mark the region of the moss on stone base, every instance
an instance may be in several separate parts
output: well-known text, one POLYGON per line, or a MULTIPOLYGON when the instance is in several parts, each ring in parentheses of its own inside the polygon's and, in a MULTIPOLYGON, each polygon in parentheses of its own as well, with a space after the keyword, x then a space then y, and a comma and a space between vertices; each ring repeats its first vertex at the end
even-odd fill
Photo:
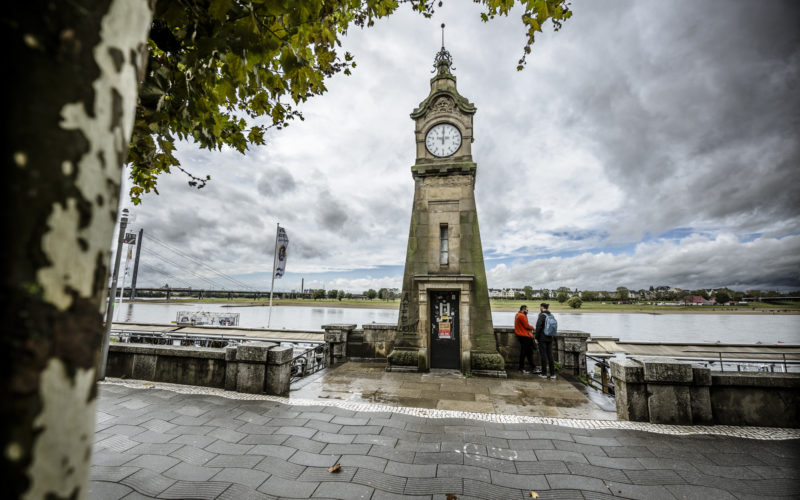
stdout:
POLYGON ((405 366, 418 366, 418 360, 419 356, 417 350, 409 351, 396 349, 390 353, 387 359, 390 365, 405 366))
POLYGON ((494 370, 501 371, 505 369, 505 365, 503 357, 498 353, 489 353, 471 352, 471 366, 472 370, 494 370))

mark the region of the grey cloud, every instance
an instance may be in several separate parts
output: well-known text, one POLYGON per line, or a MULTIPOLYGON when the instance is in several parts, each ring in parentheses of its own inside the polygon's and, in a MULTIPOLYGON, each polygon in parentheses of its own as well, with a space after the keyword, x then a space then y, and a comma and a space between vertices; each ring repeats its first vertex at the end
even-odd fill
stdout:
MULTIPOLYGON (((630 214, 635 206, 636 219, 621 216, 618 227, 643 227, 638 218, 662 229, 726 217, 731 224, 746 226, 764 224, 774 217, 797 217, 800 206, 785 187, 800 183, 800 152, 796 139, 800 130, 800 99, 796 98, 800 63, 800 30, 795 29, 800 12, 796 3, 766 2, 755 17, 750 2, 628 3, 616 32, 619 43, 591 44, 595 61, 592 74, 576 74, 586 82, 572 91, 592 90, 580 101, 586 137, 595 137, 596 154, 603 159, 607 170, 628 195, 630 214), (644 17, 650 24, 642 26, 644 17)), ((587 17, 608 6, 580 4, 587 17)), ((600 33, 588 33, 595 39, 600 33)))
POLYGON ((297 189, 297 183, 292 175, 287 169, 278 167, 279 168, 273 168, 261 175, 257 183, 257 187, 258 193, 267 198, 277 198, 293 192, 297 189))
POLYGON ((317 223, 321 225, 321 229, 328 231, 332 231, 341 230, 344 226, 348 219, 348 212, 345 206, 338 200, 333 198, 329 192, 322 192, 314 203, 315 219, 317 223))
MULTIPOLYGON (((525 72, 513 70, 521 50, 519 19, 513 16, 480 23, 477 5, 445 5, 431 21, 403 9, 371 29, 352 31, 345 40, 345 48, 355 54, 359 65, 352 77, 338 76, 328 81, 330 92, 303 104, 307 119, 269 136, 269 146, 255 148, 243 156, 234 151, 208 152, 181 143, 178 156, 194 175, 211 174, 213 181, 203 191, 189 188, 180 173, 159 179, 161 196, 148 196, 137 211, 146 230, 223 269, 269 270, 276 221, 288 229, 293 269, 358 268, 403 262, 414 186, 408 169, 414 160, 413 122, 407 115, 427 95, 432 59, 439 46, 439 22, 447 22, 446 44, 455 59, 459 91, 476 104, 474 158, 478 165, 476 200, 486 254, 520 259, 636 243, 644 233, 653 237, 681 226, 713 238, 721 232, 764 234, 762 242, 800 232, 800 203, 795 193, 800 182, 800 111, 797 97, 800 69, 800 31, 795 28, 799 6, 791 2, 700 1, 659 2, 654 0, 606 2, 574 0, 574 16, 558 34, 547 29, 537 41, 525 72)), ((772 260, 755 261, 735 240, 715 248, 727 254, 727 266, 703 265, 703 259, 716 262, 703 245, 692 245, 690 239, 680 243, 685 258, 657 260, 641 253, 633 256, 604 254, 553 261, 547 271, 554 281, 571 279, 578 288, 605 280, 613 284, 654 280, 675 283, 697 276, 709 285, 727 277, 738 282, 795 282, 797 274, 781 262, 782 252, 798 252, 784 243, 766 253, 772 260)), ((495 271, 492 285, 509 286, 520 274, 495 271)), ((539 267, 513 267, 542 278, 539 267)), ((652 251, 673 255, 669 246, 655 246, 652 251)))
POLYGON ((739 289, 780 287, 784 289, 800 289, 800 235, 781 238, 760 238, 743 244, 734 236, 729 233, 712 238, 693 236, 678 245, 663 241, 639 245, 634 255, 601 253, 533 260, 522 264, 497 266, 487 272, 490 286, 534 284, 538 286, 566 286, 584 289, 614 289, 617 285, 637 289, 662 284, 688 288, 729 286, 739 289))

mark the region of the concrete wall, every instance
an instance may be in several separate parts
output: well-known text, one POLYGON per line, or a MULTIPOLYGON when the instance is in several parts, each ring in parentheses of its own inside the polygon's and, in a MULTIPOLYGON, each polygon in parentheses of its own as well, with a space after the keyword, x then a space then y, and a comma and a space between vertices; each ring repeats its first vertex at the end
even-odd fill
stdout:
POLYGON ((212 348, 116 343, 111 342, 106 371, 107 376, 228 389, 240 392, 288 395, 293 349, 269 342, 248 342, 234 347, 212 348))
POLYGON ((397 328, 396 324, 373 323, 369 324, 364 324, 361 329, 355 329, 348 335, 347 342, 347 349, 348 359, 354 361, 383 361, 394 348, 395 337, 397 328))
POLYGON ((800 428, 800 374, 792 373, 775 373, 726 372, 712 374, 710 393, 711 410, 716 424, 800 428))
POLYGON ((662 357, 650 357, 642 356, 611 361, 611 373, 614 380, 617 415, 620 420, 682 425, 697 424, 741 425, 800 428, 800 374, 790 373, 724 372, 712 373, 708 368, 695 366, 688 362, 662 357))
MULTIPOLYGON (((586 376, 586 362, 585 355, 587 348, 588 333, 575 330, 560 330, 554 342, 553 349, 554 360, 561 364, 562 371, 581 376, 586 376)), ((494 328, 498 351, 503 357, 507 366, 514 370, 518 365, 520 346, 513 327, 503 326, 494 328)), ((534 359, 538 368, 542 368, 538 350, 534 348, 534 359)))
MULTIPOLYGON (((354 325, 323 325, 325 330, 337 333, 329 338, 346 344, 344 351, 348 360, 355 361, 377 361, 384 360, 395 350, 396 324, 381 324, 373 323, 363 325, 361 329, 356 329, 354 325)), ((586 364, 585 355, 589 333, 573 330, 562 330, 554 342, 554 359, 560 363, 563 371, 582 376, 586 376, 586 364)), ((516 368, 519 357, 519 343, 512 327, 495 327, 494 332, 496 347, 507 367, 516 368)), ((537 366, 541 366, 538 352, 534 351, 534 356, 537 366)), ((416 360, 412 366, 417 367, 416 360)))

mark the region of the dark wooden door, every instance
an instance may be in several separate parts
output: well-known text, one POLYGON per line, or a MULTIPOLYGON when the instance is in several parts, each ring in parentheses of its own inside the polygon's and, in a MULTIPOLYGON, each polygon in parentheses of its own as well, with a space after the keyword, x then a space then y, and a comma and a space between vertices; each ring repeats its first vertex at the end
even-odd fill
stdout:
POLYGON ((445 368, 460 369, 460 359, 459 298, 459 291, 436 291, 430 293, 429 301, 430 309, 430 326, 431 368, 445 368))

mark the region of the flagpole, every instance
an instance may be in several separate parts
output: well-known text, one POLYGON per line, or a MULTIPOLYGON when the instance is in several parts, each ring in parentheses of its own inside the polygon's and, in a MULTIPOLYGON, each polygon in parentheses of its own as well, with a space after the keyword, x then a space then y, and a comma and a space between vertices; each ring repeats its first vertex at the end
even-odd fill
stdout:
POLYGON ((125 281, 126 276, 128 271, 130 256, 130 247, 128 244, 128 252, 126 256, 125 265, 123 272, 122 285, 120 289, 119 306, 116 311, 116 315, 118 318, 119 311, 122 307, 124 297, 125 281))
POLYGON ((273 297, 273 293, 275 276, 276 267, 277 263, 278 243, 278 239, 280 231, 280 227, 279 222, 277 225, 274 252, 272 275, 271 284, 269 306, 269 312, 267 328, 270 328, 271 318, 273 297))

